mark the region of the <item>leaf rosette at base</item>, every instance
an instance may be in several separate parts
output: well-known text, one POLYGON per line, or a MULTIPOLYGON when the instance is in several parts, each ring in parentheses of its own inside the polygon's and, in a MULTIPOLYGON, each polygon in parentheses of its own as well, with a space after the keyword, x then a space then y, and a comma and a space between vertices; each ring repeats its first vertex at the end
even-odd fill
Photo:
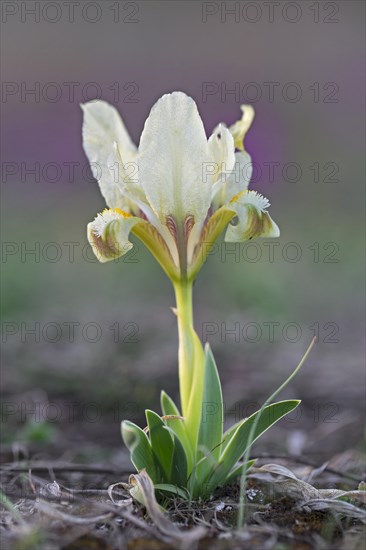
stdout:
MULTIPOLYGON (((209 497, 215 489, 232 481, 241 475, 243 467, 242 459, 249 446, 273 425, 297 407, 301 401, 295 400, 288 400, 268 405, 223 432, 223 404, 221 386, 215 362, 210 347, 206 344, 204 367, 204 397, 198 422, 198 438, 196 447, 192 447, 185 420, 181 416, 178 408, 164 391, 161 396, 162 410, 162 417, 150 410, 146 410, 147 428, 143 430, 131 421, 122 421, 122 437, 131 454, 131 459, 137 471, 146 470, 157 489, 182 497, 205 498, 209 497), (255 428, 252 434, 253 423, 255 428)), ((248 468, 254 463, 253 459, 246 464, 248 468)))

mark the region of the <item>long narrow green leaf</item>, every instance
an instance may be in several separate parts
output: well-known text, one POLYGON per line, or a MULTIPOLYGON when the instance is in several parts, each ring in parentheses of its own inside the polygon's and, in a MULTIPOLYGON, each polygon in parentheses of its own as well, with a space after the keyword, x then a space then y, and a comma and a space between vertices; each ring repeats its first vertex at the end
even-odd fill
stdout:
MULTIPOLYGON (((244 463, 239 463, 241 464, 236 465, 228 474, 225 480, 225 484, 228 484, 232 482, 236 479, 241 476, 243 469, 244 463)), ((255 459, 248 461, 245 466, 247 470, 255 463, 256 459, 255 459)))
POLYGON ((149 430, 149 436, 152 449, 157 462, 160 463, 164 476, 165 482, 170 482, 170 476, 172 461, 174 446, 173 440, 171 435, 167 429, 165 423, 158 414, 151 410, 146 410, 145 412, 149 430))
POLYGON ((155 490, 160 490, 164 492, 168 492, 170 494, 181 497, 185 500, 189 500, 189 495, 187 491, 188 490, 183 489, 171 484, 155 484, 154 487, 155 490))
POLYGON ((221 444, 223 436, 223 404, 221 384, 213 355, 209 344, 205 345, 205 362, 204 385, 201 416, 196 457, 198 463, 194 472, 196 483, 200 484, 207 476, 210 469, 218 462, 221 451, 221 444))
POLYGON ((193 499, 199 498, 207 493, 206 492, 205 488, 207 485, 206 479, 210 477, 213 472, 215 472, 218 467, 218 461, 216 460, 208 453, 206 456, 202 457, 200 461, 196 463, 189 477, 189 481, 188 485, 189 491, 193 499))
POLYGON ((206 454, 199 447, 208 450, 214 459, 218 459, 220 455, 223 432, 223 404, 221 384, 213 355, 210 346, 206 343, 205 352, 205 369, 204 386, 202 404, 201 419, 199 431, 197 461, 206 454))
POLYGON ((224 452, 233 435, 239 426, 243 423, 243 419, 242 419, 236 423, 229 428, 224 432, 222 444, 221 448, 222 452, 224 452))
POLYGON ((176 434, 170 427, 166 426, 166 430, 170 432, 172 436, 174 444, 174 448, 171 461, 171 467, 169 477, 171 483, 179 487, 186 487, 187 483, 188 473, 187 462, 187 458, 185 450, 179 438, 176 434))
MULTIPOLYGON (((191 444, 189 439, 187 435, 186 428, 185 420, 175 418, 170 420, 169 419, 165 420, 166 425, 177 435, 184 448, 187 460, 187 465, 188 471, 191 471, 193 464, 193 453, 191 444)), ((178 408, 173 401, 164 390, 161 393, 161 408, 164 416, 174 416, 178 417, 182 415, 181 414, 178 408)))
POLYGON ((150 443, 144 431, 138 426, 132 422, 126 420, 121 423, 121 431, 123 440, 127 448, 129 449, 132 462, 138 472, 139 472, 145 468, 150 478, 157 482, 157 474, 155 461, 150 443))
POLYGON ((207 491, 211 491, 222 484, 231 470, 239 460, 245 452, 248 446, 254 443, 254 441, 270 427, 298 406, 300 402, 299 400, 288 400, 266 406, 242 421, 236 429, 225 449, 222 453, 216 470, 213 474, 207 481, 207 491), (257 423, 251 442, 249 438, 252 427, 258 416, 257 423))
POLYGON ((193 371, 188 407, 186 411, 183 410, 183 415, 187 417, 185 422, 186 426, 187 435, 194 450, 197 446, 198 434, 201 415, 201 409, 204 381, 204 352, 202 345, 198 336, 192 328, 191 343, 193 346, 193 353, 194 361, 191 367, 193 371))
MULTIPOLYGON (((272 403, 279 393, 284 389, 300 370, 304 364, 308 356, 316 342, 316 337, 314 337, 302 358, 297 366, 291 374, 287 378, 269 397, 266 402, 268 405, 272 403)), ((241 477, 240 484, 239 511, 237 521, 237 525, 239 529, 243 527, 244 523, 244 507, 246 488, 246 467, 244 465, 241 477)), ((259 421, 260 415, 253 424, 248 438, 248 444, 243 458, 244 464, 248 461, 250 455, 251 447, 253 442, 257 424, 259 421)), ((265 408, 262 405, 261 411, 265 408)))

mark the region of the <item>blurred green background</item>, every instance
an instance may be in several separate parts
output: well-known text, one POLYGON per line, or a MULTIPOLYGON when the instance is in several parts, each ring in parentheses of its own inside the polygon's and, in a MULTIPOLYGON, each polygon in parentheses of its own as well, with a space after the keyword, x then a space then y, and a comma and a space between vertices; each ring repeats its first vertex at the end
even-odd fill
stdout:
POLYGON ((304 399, 299 416, 281 425, 263 444, 265 449, 330 455, 359 445, 362 434, 364 399, 364 125, 363 2, 334 2, 334 12, 322 2, 279 3, 270 14, 267 2, 237 2, 241 9, 234 16, 227 12, 235 3, 167 2, 112 2, 76 3, 73 22, 63 2, 39 12, 39 21, 27 13, 6 11, 3 27, 2 174, 2 338, 3 342, 2 385, 6 442, 47 440, 69 449, 79 442, 102 449, 120 446, 119 421, 125 416, 143 424, 143 408, 158 408, 161 387, 177 396, 177 339, 172 288, 159 267, 137 241, 135 251, 119 261, 103 265, 95 262, 86 241, 86 224, 105 206, 96 182, 91 181, 81 143, 81 102, 100 96, 117 106, 136 144, 150 108, 162 93, 182 89, 196 100, 208 134, 221 121, 231 124, 240 116, 240 103, 253 103, 257 116, 245 144, 258 168, 252 187, 271 199, 271 214, 281 227, 281 238, 276 242, 262 241, 234 247, 220 243, 200 274, 195 287, 196 328, 201 337, 211 342, 222 378, 228 422, 262 402, 298 362, 315 333, 320 339, 305 367, 283 395, 304 399))

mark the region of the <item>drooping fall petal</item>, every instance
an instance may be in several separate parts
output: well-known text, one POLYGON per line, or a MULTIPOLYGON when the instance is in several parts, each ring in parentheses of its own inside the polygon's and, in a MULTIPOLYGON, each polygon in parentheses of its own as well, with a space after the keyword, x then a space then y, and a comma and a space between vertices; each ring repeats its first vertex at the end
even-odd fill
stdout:
POLYGON ((234 211, 237 217, 231 222, 230 222, 226 230, 225 241, 230 242, 240 242, 249 240, 258 237, 279 237, 280 231, 277 225, 268 214, 267 209, 270 205, 269 200, 254 191, 249 191, 238 194, 225 208, 234 211))
POLYGON ((103 212, 98 214, 93 222, 89 223, 87 227, 87 231, 88 239, 97 258, 102 263, 116 259, 125 254, 134 246, 129 240, 128 237, 131 230, 136 224, 140 222, 139 218, 133 216, 118 209, 105 209, 103 212))

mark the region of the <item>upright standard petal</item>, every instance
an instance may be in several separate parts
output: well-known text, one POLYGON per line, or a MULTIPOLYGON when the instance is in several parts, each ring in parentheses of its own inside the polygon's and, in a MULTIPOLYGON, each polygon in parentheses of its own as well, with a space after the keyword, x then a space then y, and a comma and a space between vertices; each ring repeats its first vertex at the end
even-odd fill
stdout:
POLYGON ((203 166, 208 160, 208 145, 203 125, 194 100, 181 92, 163 95, 153 107, 145 124, 140 140, 138 165, 139 169, 139 181, 153 210, 162 223, 167 224, 172 218, 176 224, 182 226, 189 217, 192 223, 202 222, 205 218, 210 204, 210 182, 203 179, 203 166))
POLYGON ((212 161, 212 166, 210 166, 212 174, 212 183, 215 184, 225 183, 228 177, 231 172, 235 162, 234 143, 234 139, 230 132, 224 124, 220 123, 213 132, 208 141, 208 145, 211 163, 212 161))
POLYGON ((101 192, 108 206, 112 208, 123 208, 126 202, 124 198, 123 166, 121 160, 125 164, 135 162, 136 154, 136 148, 129 136, 127 131, 116 109, 107 103, 100 100, 81 105, 84 113, 83 132, 83 141, 84 149, 90 161, 93 173, 98 181, 101 192))
POLYGON ((97 258, 102 263, 113 260, 127 253, 134 246, 128 239, 129 234, 134 225, 140 222, 140 219, 118 209, 105 209, 103 212, 98 214, 93 222, 89 223, 87 229, 88 239, 97 258))
POLYGON ((221 179, 213 185, 213 195, 212 197, 213 209, 216 210, 223 205, 227 203, 235 196, 243 191, 247 190, 252 174, 252 164, 250 155, 248 153, 239 151, 234 156, 234 163, 229 173, 225 175, 222 175, 221 179))
POLYGON ((239 242, 249 240, 258 237, 279 237, 280 231, 277 225, 268 214, 267 209, 270 205, 269 200, 254 191, 247 191, 240 194, 233 198, 230 203, 222 208, 230 210, 236 214, 235 224, 232 222, 228 225, 225 237, 225 241, 230 242, 239 242))
POLYGON ((247 190, 252 174, 253 168, 250 155, 246 151, 240 152, 235 153, 235 163, 223 189, 220 205, 227 203, 238 194, 247 190))

